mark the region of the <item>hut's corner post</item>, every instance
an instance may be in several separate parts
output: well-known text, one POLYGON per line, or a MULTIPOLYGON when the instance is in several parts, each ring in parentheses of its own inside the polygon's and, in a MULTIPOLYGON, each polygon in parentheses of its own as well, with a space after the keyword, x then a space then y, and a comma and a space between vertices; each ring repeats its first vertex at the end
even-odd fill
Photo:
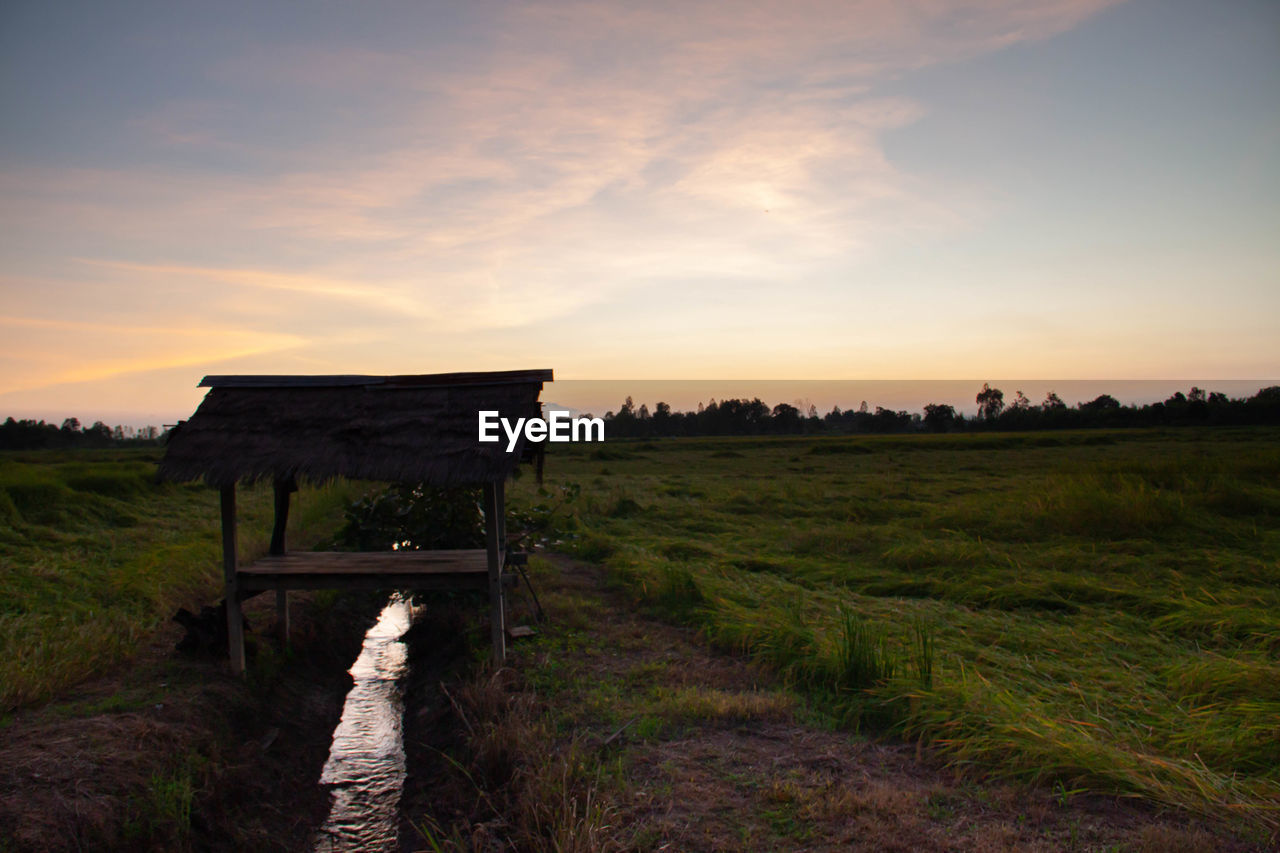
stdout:
POLYGON ((498 547, 505 553, 507 546, 507 539, 505 519, 505 480, 500 480, 495 483, 498 542, 498 547))
POLYGON ((500 497, 500 486, 492 482, 485 482, 483 489, 490 605, 491 632, 494 666, 501 667, 505 660, 505 622, 502 577, 502 552, 499 538, 503 509, 500 497))
POLYGON ((282 478, 276 478, 274 482, 274 524, 269 549, 270 555, 283 555, 286 551, 286 532, 290 507, 290 495, 297 488, 292 479, 282 478))
MULTIPOLYGON (((272 536, 269 548, 269 554, 282 557, 286 552, 286 534, 290 505, 290 495, 298 489, 294 478, 277 477, 274 482, 274 522, 272 536)), ((279 588, 276 592, 276 606, 277 628, 281 645, 287 647, 289 635, 289 616, 287 590, 279 588)))
POLYGON ((223 555, 225 602, 227 618, 229 653, 232 671, 237 674, 243 674, 245 666, 244 631, 238 586, 237 529, 235 483, 221 487, 220 499, 223 555))

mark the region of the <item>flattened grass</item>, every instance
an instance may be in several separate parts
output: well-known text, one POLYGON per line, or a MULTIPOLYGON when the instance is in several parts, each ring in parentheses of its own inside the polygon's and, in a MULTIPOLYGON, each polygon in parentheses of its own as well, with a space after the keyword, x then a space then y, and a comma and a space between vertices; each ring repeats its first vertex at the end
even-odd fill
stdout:
MULTIPOLYGON (((209 487, 154 483, 159 450, 147 449, 24 453, 0 455, 0 711, 47 698, 59 690, 131 656, 145 637, 181 606, 193 607, 221 596, 221 558, 217 494, 209 487)), ((330 532, 336 526, 352 487, 345 485, 302 491, 289 520, 294 541, 304 545, 304 536, 330 532)), ((270 530, 272 499, 269 486, 242 491, 239 514, 241 559, 251 560, 265 552, 270 530)))
POLYGON ((690 439, 650 442, 641 457, 617 442, 604 475, 586 447, 556 445, 546 468, 552 483, 581 482, 577 554, 602 563, 646 605, 698 625, 711 642, 767 661, 792 683, 831 703, 831 671, 840 662, 862 668, 898 662, 843 698, 846 710, 877 699, 898 731, 940 745, 956 762, 1015 777, 1060 782, 1067 788, 1134 795, 1274 831, 1280 824, 1280 481, 1280 432, 1258 429, 841 438, 690 439), (850 662, 850 618, 863 633, 861 659, 850 662), (911 661, 922 657, 919 626, 926 626, 930 679, 911 661))

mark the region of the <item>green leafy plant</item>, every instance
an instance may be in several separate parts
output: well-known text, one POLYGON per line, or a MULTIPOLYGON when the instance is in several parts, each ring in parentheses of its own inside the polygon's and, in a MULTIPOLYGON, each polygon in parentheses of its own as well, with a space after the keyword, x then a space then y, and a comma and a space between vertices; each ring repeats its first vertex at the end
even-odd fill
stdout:
POLYGON ((508 508, 507 519, 508 539, 523 549, 546 547, 558 544, 561 538, 578 528, 577 519, 572 510, 581 493, 581 486, 575 482, 566 482, 550 489, 538 488, 536 501, 508 508))
POLYGON ((335 539, 338 546, 355 550, 370 550, 454 548, 475 548, 484 546, 484 519, 480 488, 439 488, 418 484, 398 484, 358 499, 346 510, 346 523, 335 539))

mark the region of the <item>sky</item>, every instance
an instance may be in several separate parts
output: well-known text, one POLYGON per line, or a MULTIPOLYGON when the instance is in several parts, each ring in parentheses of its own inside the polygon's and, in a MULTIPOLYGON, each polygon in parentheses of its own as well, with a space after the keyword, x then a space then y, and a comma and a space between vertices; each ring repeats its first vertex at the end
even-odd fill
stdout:
POLYGON ((1001 376, 1059 379, 1273 380, 1280 374, 1280 3, 1065 0, 695 2, 30 2, 0 4, 0 416, 171 422, 195 409, 205 373, 404 373, 553 368, 558 379, 981 380, 1001 376))

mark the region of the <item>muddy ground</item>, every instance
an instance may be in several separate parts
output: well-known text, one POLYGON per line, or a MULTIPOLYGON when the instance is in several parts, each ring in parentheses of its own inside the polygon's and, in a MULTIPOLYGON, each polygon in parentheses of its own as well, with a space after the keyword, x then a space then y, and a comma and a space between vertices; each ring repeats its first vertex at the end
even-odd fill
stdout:
MULTIPOLYGON (((328 794, 315 784, 351 681, 346 673, 379 606, 377 597, 342 597, 329 606, 318 604, 314 595, 291 594, 293 621, 292 650, 279 655, 273 640, 255 636, 257 655, 250 679, 232 677, 224 658, 190 658, 173 650, 184 631, 175 624, 163 625, 150 645, 131 664, 75 688, 53 702, 9 714, 0 733, 0 850, 141 850, 305 850, 328 805, 328 794)), ((271 596, 261 596, 246 604, 249 621, 264 634, 273 624, 271 596)))

